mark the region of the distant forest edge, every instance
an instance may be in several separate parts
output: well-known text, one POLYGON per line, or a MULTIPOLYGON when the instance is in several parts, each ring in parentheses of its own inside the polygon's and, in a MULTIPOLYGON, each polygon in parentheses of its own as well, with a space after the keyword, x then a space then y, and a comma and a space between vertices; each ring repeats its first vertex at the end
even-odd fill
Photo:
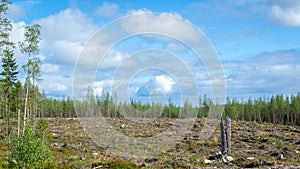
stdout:
MULTIPOLYGON (((86 98, 82 100, 78 100, 67 97, 63 97, 62 99, 58 99, 47 97, 44 91, 40 92, 37 87, 30 86, 29 89, 29 95, 27 109, 28 114, 27 117, 32 118, 38 118, 42 117, 46 118, 50 117, 61 118, 75 118, 79 116, 97 117, 101 116, 106 117, 119 117, 124 116, 124 113, 129 116, 148 117, 146 113, 151 113, 151 110, 162 112, 157 116, 160 118, 177 118, 181 115, 179 114, 188 111, 195 112, 198 118, 203 118, 208 116, 209 108, 215 104, 207 95, 199 96, 198 105, 194 106, 186 100, 183 106, 175 105, 169 98, 169 103, 165 104, 159 103, 143 103, 140 101, 132 100, 128 102, 124 102, 114 103, 115 98, 108 92, 103 92, 101 96, 96 96, 91 92, 87 92, 86 98), (35 92, 35 99, 31 98, 35 92)), ((227 97, 226 104, 224 106, 223 116, 238 120, 255 121, 259 123, 267 122, 276 124, 295 125, 300 125, 300 92, 296 95, 285 96, 282 94, 276 95, 269 97, 249 98, 245 100, 227 97)), ((12 118, 17 118, 17 112, 19 109, 21 113, 21 117, 23 117, 24 107, 25 88, 19 84, 18 93, 15 93, 14 96, 19 95, 11 100, 11 113, 5 112, 5 105, 2 99, 0 105, 0 118, 4 118, 9 116, 12 118)))

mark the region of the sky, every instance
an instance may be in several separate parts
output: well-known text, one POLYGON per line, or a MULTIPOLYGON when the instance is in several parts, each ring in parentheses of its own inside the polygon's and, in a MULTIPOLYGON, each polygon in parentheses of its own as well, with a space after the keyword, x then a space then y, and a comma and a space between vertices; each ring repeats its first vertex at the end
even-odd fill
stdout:
MULTIPOLYGON (((150 16, 133 22, 140 23, 154 22, 160 30, 168 29, 172 31, 182 32, 188 37, 193 38, 194 34, 183 27, 168 27, 173 21, 162 17, 166 14, 179 18, 182 22, 191 24, 202 32, 210 42, 219 58, 223 68, 225 81, 225 96, 241 98, 268 96, 279 94, 289 95, 296 94, 300 91, 300 0, 200 0, 160 1, 138 0, 127 1, 117 0, 112 1, 88 0, 51 1, 47 0, 29 0, 21 1, 15 0, 10 6, 8 16, 12 21, 14 27, 10 37, 15 43, 23 40, 24 26, 36 23, 41 25, 40 57, 43 59, 42 72, 43 81, 41 87, 49 97, 61 98, 63 96, 74 96, 73 88, 74 72, 81 68, 78 64, 79 59, 91 39, 104 27, 123 17, 139 13, 147 12, 150 16)), ((119 82, 122 76, 118 75, 118 70, 127 71, 119 65, 126 65, 134 55, 137 59, 146 49, 159 49, 174 54, 187 69, 177 70, 177 72, 184 71, 195 80, 196 92, 201 95, 212 93, 212 79, 201 59, 187 46, 178 40, 158 35, 136 35, 123 40, 110 49, 100 64, 94 57, 87 57, 83 59, 85 67, 92 67, 97 64, 96 70, 91 70, 94 84, 90 84, 96 94, 100 95, 104 91, 111 91, 114 82, 119 82)), ((164 69, 154 68, 136 72, 132 74, 127 85, 128 97, 150 100, 171 98, 177 100, 184 87, 183 79, 174 76, 164 69)), ((26 61, 26 57, 16 50, 16 55, 19 65, 23 65, 26 61)), ((161 52, 156 55, 158 63, 162 58, 169 57, 161 52)), ((166 61, 164 66, 174 67, 175 61, 170 62, 166 61)), ((125 22, 129 31, 137 28, 125 22)), ((21 72, 20 77, 24 82, 25 74, 21 72)), ((139 25, 141 29, 147 28, 147 24, 139 25)))

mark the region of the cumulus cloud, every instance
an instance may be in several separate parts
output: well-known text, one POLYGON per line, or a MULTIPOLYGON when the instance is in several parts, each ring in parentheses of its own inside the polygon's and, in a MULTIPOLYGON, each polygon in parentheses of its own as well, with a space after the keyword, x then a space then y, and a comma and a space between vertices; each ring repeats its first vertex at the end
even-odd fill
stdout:
POLYGON ((168 37, 175 35, 178 37, 183 38, 180 40, 187 42, 194 43, 203 38, 199 33, 198 30, 192 27, 191 26, 187 20, 182 19, 180 15, 176 14, 164 13, 157 14, 150 12, 146 11, 146 12, 142 10, 143 11, 135 11, 131 14, 136 16, 131 18, 130 18, 121 23, 122 28, 127 32, 131 34, 138 32, 142 32, 157 33, 164 35, 168 37), (174 19, 174 17, 178 18, 179 19, 174 19), (140 14, 144 14, 145 15, 140 15, 140 14), (188 33, 185 32, 190 32, 188 33))
POLYGON ((44 63, 41 68, 41 71, 44 73, 50 74, 53 73, 59 73, 60 68, 59 65, 52 64, 48 63, 44 63))
POLYGON ((136 93, 136 95, 141 96, 149 96, 154 93, 159 93, 170 94, 174 90, 173 88, 176 83, 175 82, 172 78, 164 75, 157 75, 159 76, 155 76, 145 83, 140 86, 131 86, 137 88, 136 93))
POLYGON ((105 57, 101 62, 101 63, 98 68, 99 69, 108 69, 115 68, 123 61, 130 56, 129 55, 129 54, 121 52, 121 51, 116 50, 112 49, 105 57))
MULTIPOLYGON (((10 35, 10 39, 14 42, 17 47, 18 44, 18 42, 20 42, 24 40, 24 36, 25 26, 26 26, 25 22, 21 21, 17 22, 12 22, 12 27, 13 25, 12 31, 10 35)), ((24 65, 26 61, 26 56, 22 55, 19 49, 18 51, 18 47, 17 50, 14 51, 16 52, 15 55, 19 65, 20 66, 24 65)))
POLYGON ((156 82, 161 90, 166 93, 170 92, 174 89, 172 88, 175 83, 175 82, 171 77, 167 77, 163 75, 159 75, 161 76, 156 76, 155 78, 156 82))
POLYGON ((115 3, 103 2, 102 6, 100 6, 96 9, 95 14, 100 17, 104 17, 113 18, 118 16, 119 14, 119 6, 115 3))
POLYGON ((292 27, 299 27, 300 25, 300 5, 292 7, 283 7, 276 4, 277 5, 272 6, 271 9, 271 17, 281 24, 285 26, 292 27))
POLYGON ((59 40, 70 41, 75 41, 84 42, 90 38, 97 29, 97 27, 93 24, 91 19, 89 18, 83 13, 78 9, 72 9, 68 8, 56 14, 51 15, 45 18, 39 20, 35 22, 39 23, 42 27, 42 39, 44 36, 44 40, 50 41, 51 42, 59 40))
POLYGON ((72 80, 71 78, 77 58, 80 54, 85 44, 89 39, 94 34, 97 29, 97 26, 95 26, 90 18, 89 18, 83 13, 78 9, 72 9, 68 8, 57 13, 41 19, 34 21, 41 25, 41 41, 40 46, 44 64, 42 67, 44 81, 41 87, 46 90, 51 96, 60 97, 65 94, 66 95, 71 95, 71 90, 72 80))

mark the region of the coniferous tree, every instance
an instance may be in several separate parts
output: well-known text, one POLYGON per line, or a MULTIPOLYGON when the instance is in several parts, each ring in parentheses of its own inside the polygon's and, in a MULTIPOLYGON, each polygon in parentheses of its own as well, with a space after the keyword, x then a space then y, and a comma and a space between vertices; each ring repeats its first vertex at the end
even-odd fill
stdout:
POLYGON ((8 116, 8 138, 10 138, 10 119, 12 115, 12 107, 16 102, 13 91, 15 90, 15 83, 16 85, 18 71, 17 70, 18 66, 15 59, 14 58, 13 51, 11 50, 7 47, 8 48, 4 50, 4 54, 2 60, 2 66, 3 70, 0 74, 2 77, 3 86, 4 92, 4 99, 6 116, 8 116))
POLYGON ((14 43, 10 40, 9 36, 12 29, 12 25, 10 20, 6 17, 8 11, 8 7, 10 3, 10 2, 6 0, 2 0, 0 6, 0 55, 2 58, 2 68, 3 70, 0 75, 1 75, 3 100, 2 105, 5 107, 1 110, 6 112, 2 114, 8 116, 8 122, 7 120, 8 128, 8 138, 10 138, 10 120, 11 116, 12 103, 15 102, 13 93, 16 81, 17 81, 17 73, 18 75, 17 66, 18 68, 16 61, 14 57, 14 43))

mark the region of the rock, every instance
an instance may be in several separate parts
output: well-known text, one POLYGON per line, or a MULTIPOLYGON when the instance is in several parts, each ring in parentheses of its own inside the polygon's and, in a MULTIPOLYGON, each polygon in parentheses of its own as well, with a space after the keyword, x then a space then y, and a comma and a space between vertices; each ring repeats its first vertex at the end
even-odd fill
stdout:
POLYGON ((247 160, 254 160, 256 158, 252 157, 247 157, 247 160))
POLYGON ((229 156, 225 156, 225 158, 223 159, 227 160, 223 162, 230 162, 234 160, 233 157, 229 156))
POLYGON ((203 162, 203 164, 211 164, 212 162, 212 160, 205 159, 203 162))
POLYGON ((209 156, 209 160, 214 160, 223 158, 222 157, 222 153, 220 151, 216 153, 217 154, 211 155, 209 156))
POLYGON ((54 143, 53 146, 56 147, 58 146, 58 143, 54 143))
POLYGON ((145 167, 147 167, 147 163, 143 163, 145 162, 139 164, 139 166, 140 168, 145 167))
POLYGON ((52 137, 55 139, 56 139, 60 136, 56 133, 52 133, 52 137))
POLYGON ((286 158, 282 155, 284 154, 279 154, 281 155, 277 158, 280 160, 284 160, 286 158))
POLYGON ((97 152, 93 152, 93 153, 90 154, 95 157, 99 155, 97 152))

